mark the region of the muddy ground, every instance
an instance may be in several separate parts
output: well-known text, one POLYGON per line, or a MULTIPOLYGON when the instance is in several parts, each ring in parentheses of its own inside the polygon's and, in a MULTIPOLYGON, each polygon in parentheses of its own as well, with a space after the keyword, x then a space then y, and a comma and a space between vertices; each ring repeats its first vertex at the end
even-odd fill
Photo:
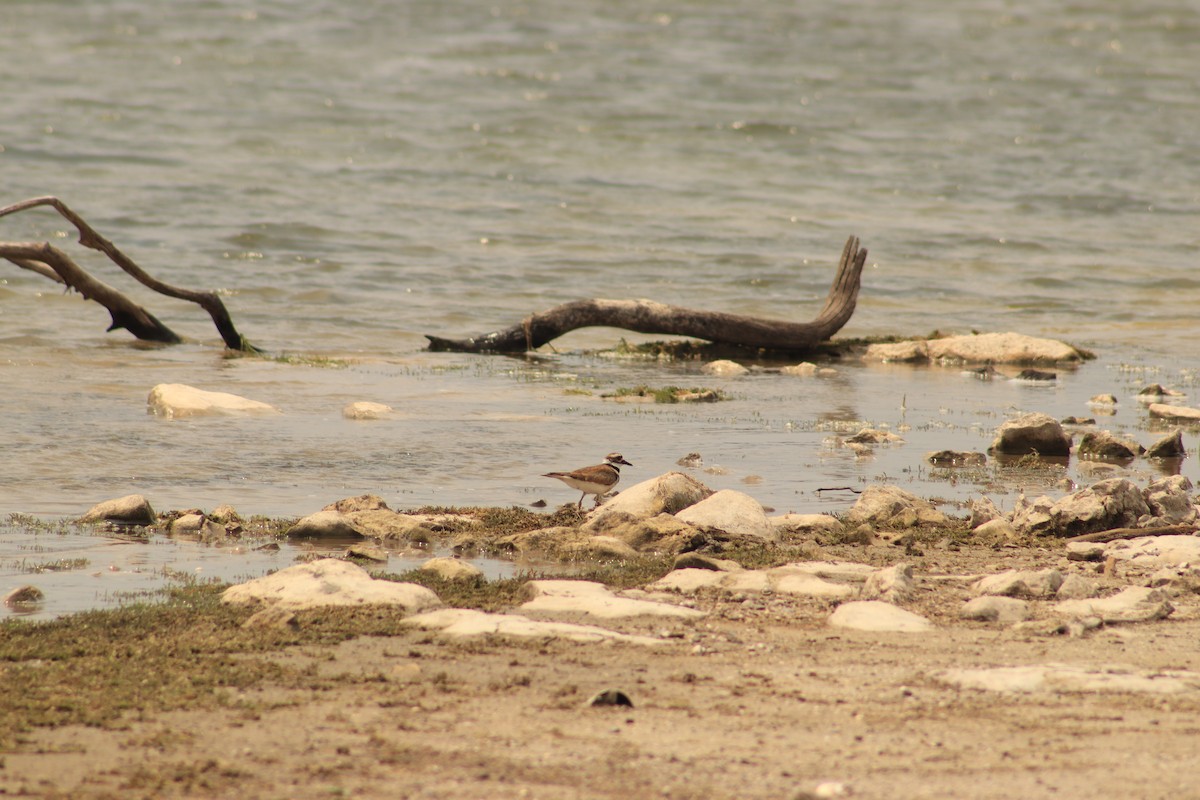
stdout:
MULTIPOLYGON (((162 632, 163 644, 128 649, 130 663, 111 662, 113 687, 95 686, 93 698, 127 690, 118 674, 166 648, 175 660, 152 669, 178 671, 179 683, 106 717, 49 716, 11 727, 0 762, 0 793, 15 797, 392 798, 1007 798, 1200 797, 1200 691, 1171 694, 1055 691, 1004 693, 954 688, 934 675, 947 668, 1055 664, 1145 671, 1200 670, 1200 613, 1185 599, 1167 621, 1106 627, 1077 636, 958 620, 957 611, 970 592, 964 582, 932 579, 1036 566, 1095 572, 1096 565, 1068 563, 1052 544, 1045 547, 931 547, 917 554, 886 545, 828 547, 825 556, 881 564, 912 563, 921 592, 907 607, 934 620, 936 629, 922 633, 869 633, 829 628, 830 602, 769 595, 704 594, 694 600, 708 615, 694 622, 662 618, 602 623, 605 627, 666 638, 662 646, 487 638, 453 639, 392 624, 386 611, 365 610, 338 617, 305 611, 295 628, 276 634, 250 634, 240 626, 249 613, 198 600, 168 619, 145 621, 162 632), (634 705, 588 706, 585 701, 605 688, 621 690, 634 705), (188 645, 190 634, 202 629, 221 643, 188 645)), ((6 652, 0 682, 9 681, 9 706, 38 692, 15 688, 39 668, 87 674, 88 638, 111 614, 68 619, 47 630, 69 645, 33 658, 42 642, 34 639, 6 652)), ((113 639, 148 637, 133 626, 113 639)), ((31 703, 29 715, 54 712, 31 703)))

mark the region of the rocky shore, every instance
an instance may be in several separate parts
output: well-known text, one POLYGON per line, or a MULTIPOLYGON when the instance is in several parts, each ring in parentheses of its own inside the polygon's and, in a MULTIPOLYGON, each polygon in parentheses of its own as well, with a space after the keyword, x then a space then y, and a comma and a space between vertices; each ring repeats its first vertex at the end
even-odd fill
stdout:
MULTIPOLYGON (((1193 759, 1184 732, 1200 705, 1200 590, 1198 510, 1189 480, 1173 475, 1139 487, 1127 478, 1108 479, 1056 499, 1027 499, 1006 515, 983 497, 955 517, 895 486, 871 486, 844 516, 772 514, 740 491, 713 492, 689 475, 675 471, 630 487, 588 514, 567 506, 551 514, 498 509, 394 511, 377 497, 351 497, 277 529, 284 537, 357 537, 343 558, 316 558, 196 600, 192 626, 223 636, 220 665, 174 661, 177 680, 197 682, 196 670, 230 669, 229 657, 275 671, 233 691, 217 684, 182 710, 162 697, 146 696, 95 720, 60 714, 31 726, 8 720, 0 789, 29 796, 325 796, 333 790, 358 796, 503 797, 773 797, 1086 796, 1115 750, 1128 765, 1104 780, 1130 797, 1181 796, 1193 759), (487 582, 464 556, 481 552, 539 556, 594 570, 571 579, 532 577, 487 582), (387 541, 447 544, 459 557, 432 558, 422 568, 399 576, 383 573, 387 541), (976 785, 975 773, 1004 779, 976 785)), ((137 496, 99 504, 87 519, 148 523, 165 534, 218 540, 249 534, 233 509, 158 515, 137 496)), ((7 704, 29 679, 35 625, 8 624, 7 704)), ((181 630, 181 640, 151 651, 206 647, 181 630)), ((48 625, 86 640, 78 618, 48 625)), ((90 672, 84 656, 62 656, 61 668, 90 672)), ((105 670, 122 670, 115 654, 105 670)))
MULTIPOLYGON (((231 507, 158 512, 137 495, 99 503, 79 523, 213 543, 343 542, 339 558, 314 552, 267 576, 230 585, 184 587, 163 604, 0 627, 0 793, 44 797, 579 797, 761 798, 1094 796, 1181 797, 1194 792, 1194 718, 1200 707, 1200 504, 1190 480, 1169 467, 1189 455, 1176 428, 1147 448, 1078 421, 1028 414, 1001 425, 988 452, 941 451, 924 457, 937 470, 974 470, 991 460, 1081 458, 1100 466, 1152 460, 1164 475, 1147 480, 1120 473, 1051 496, 1021 497, 1004 513, 984 493, 954 508, 889 485, 866 486, 845 514, 777 514, 740 490, 713 491, 691 472, 702 457, 688 453, 676 470, 630 486, 587 513, 576 509, 426 508, 398 511, 374 495, 347 497, 295 520, 245 520, 231 507), (489 580, 470 562, 478 555, 550 564, 540 572, 489 580), (389 553, 403 544, 446 552, 401 575, 388 571, 389 553)), ((851 449, 889 446, 896 434, 867 429, 843 440, 851 449)), ((40 591, 33 582, 9 591, 5 603, 37 605, 40 591)), ((876 357, 945 357, 912 347, 876 357)), ((1154 415, 1186 426, 1187 408, 1154 415)))

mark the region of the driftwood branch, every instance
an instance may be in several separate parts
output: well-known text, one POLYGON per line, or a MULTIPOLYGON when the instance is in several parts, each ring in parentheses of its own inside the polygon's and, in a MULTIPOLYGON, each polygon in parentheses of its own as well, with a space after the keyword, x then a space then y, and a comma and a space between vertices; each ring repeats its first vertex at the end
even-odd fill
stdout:
POLYGON ((1146 528, 1118 528, 1097 532, 1079 535, 1067 538, 1064 542, 1104 543, 1121 540, 1153 536, 1172 535, 1187 535, 1196 532, 1196 526, 1187 524, 1146 528))
MULTIPOLYGON (((99 303, 109 310, 113 321, 108 330, 125 328, 138 339, 171 343, 182 341, 179 337, 147 311, 114 288, 94 278, 62 251, 47 243, 0 242, 0 256, 23 268, 31 270, 76 290, 85 298, 99 303)), ((226 346, 234 350, 254 352, 258 350, 237 331, 225 306, 216 293, 195 291, 176 287, 155 279, 56 197, 46 196, 29 199, 0 209, 1 217, 39 206, 51 206, 78 230, 80 245, 102 252, 134 279, 158 293, 195 303, 209 313, 226 346)))
POLYGON ((854 312, 867 250, 860 248, 859 238, 851 236, 846 243, 834 281, 822 311, 811 322, 790 322, 678 307, 646 300, 615 300, 595 299, 570 302, 530 316, 510 328, 466 339, 448 339, 427 335, 430 350, 466 352, 520 352, 532 350, 573 330, 596 326, 619 328, 643 333, 687 336, 719 343, 782 351, 811 351, 842 328, 854 312))

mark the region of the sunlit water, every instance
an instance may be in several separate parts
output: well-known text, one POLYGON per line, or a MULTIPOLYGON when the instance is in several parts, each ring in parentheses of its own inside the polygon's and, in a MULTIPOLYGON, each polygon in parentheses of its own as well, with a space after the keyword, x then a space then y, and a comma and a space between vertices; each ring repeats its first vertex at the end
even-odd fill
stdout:
MULTIPOLYGON (((148 348, 107 327, 106 312, 11 264, 0 270, 0 512, 73 518, 102 499, 139 492, 160 510, 233 504, 241 513, 299 517, 341 497, 373 491, 395 507, 573 502, 578 496, 540 473, 594 463, 612 449, 626 454, 625 484, 666 472, 689 451, 705 457, 695 475, 714 488, 740 488, 780 512, 845 511, 854 493, 817 491, 890 480, 923 495, 959 501, 986 491, 1010 506, 1016 489, 1055 491, 1060 479, 1091 480, 1075 461, 1059 472, 946 475, 923 464, 929 449, 985 449, 997 424, 1019 410, 1088 417, 1088 397, 1110 391, 1122 401, 1102 426, 1149 443, 1160 435, 1132 394, 1153 381, 1196 395, 1200 232, 1200 86, 1200 6, 1175 4, 835 3, 665 4, 611 3, 320 2, 85 3, 43 1, 0 4, 0 27, 22 36, 1 58, 0 204, 56 194, 157 277, 190 288, 220 288, 241 331, 263 349, 305 360, 226 359, 203 312, 138 287, 96 254, 81 251, 63 220, 45 209, 0 219, 0 241, 50 241, 146 306, 190 343, 148 348), (767 369, 733 381, 700 375, 698 365, 617 360, 589 353, 634 336, 602 329, 572 333, 531 359, 426 353, 423 334, 462 337, 508 326, 528 313, 579 297, 630 297, 789 319, 809 319, 819 310, 845 237, 854 232, 871 252, 861 298, 844 336, 1003 329, 1067 340, 1099 356, 1050 385, 968 379, 958 369, 837 363, 834 378, 792 379, 767 369), (274 418, 163 420, 145 413, 148 390, 168 381, 239 394, 279 406, 274 418), (619 404, 602 396, 638 384, 719 387, 730 399, 703 407, 619 404), (830 440, 863 425, 887 426, 907 440, 861 457, 830 440), (398 410, 396 419, 352 423, 340 411, 353 400, 383 401, 398 410)), ((274 569, 243 554, 215 553, 235 574, 274 569)), ((1195 432, 1187 432, 1184 473, 1197 480, 1195 432)), ((0 561, 22 559, 20 537, 9 531, 0 561)), ((1157 473, 1135 462, 1137 480, 1157 473)))

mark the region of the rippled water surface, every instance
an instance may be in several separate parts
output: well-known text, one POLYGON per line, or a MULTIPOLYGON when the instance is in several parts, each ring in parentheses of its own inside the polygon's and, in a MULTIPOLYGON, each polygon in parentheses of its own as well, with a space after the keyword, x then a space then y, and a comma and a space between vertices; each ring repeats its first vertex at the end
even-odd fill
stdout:
MULTIPOLYGON (((81 3, 41 0, 0 4, 0 26, 22 36, 0 59, 6 102, 0 121, 0 205, 56 194, 155 276, 189 288, 220 288, 240 330, 275 359, 225 358, 208 318, 189 304, 155 295, 78 245, 64 221, 46 209, 0 218, 0 241, 50 241, 135 298, 189 341, 176 347, 145 346, 108 327, 106 312, 5 261, 0 272, 0 512, 68 518, 109 497, 142 492, 158 510, 231 504, 244 514, 301 516, 343 496, 376 492, 394 507, 574 501, 573 492, 539 474, 590 463, 617 449, 631 461, 626 483, 663 473, 693 450, 706 459, 697 476, 715 488, 740 488, 780 511, 844 511, 854 494, 819 490, 891 479, 925 495, 960 500, 983 491, 1054 488, 1061 477, 1089 480, 1075 462, 1059 473, 939 476, 921 460, 928 449, 985 449, 996 425, 1018 410, 1087 416, 1089 396, 1111 391, 1122 401, 1103 425, 1148 443, 1158 436, 1132 394, 1151 381, 1195 395, 1200 302, 1199 8, 1193 3, 854 2, 710 4, 409 2, 81 3), (469 336, 509 325, 531 312, 580 297, 643 297, 681 305, 804 320, 819 310, 845 237, 853 232, 871 250, 861 298, 844 336, 1004 330, 1061 338, 1099 355, 1049 386, 969 379, 954 369, 838 363, 835 378, 796 379, 766 369, 729 381, 699 374, 699 365, 626 361, 592 354, 632 335, 602 328, 572 333, 530 359, 427 353, 424 335, 469 336), (146 414, 148 390, 168 381, 239 394, 276 405, 284 413, 270 418, 163 420, 146 414), (704 407, 619 404, 602 396, 640 384, 720 387, 730 399, 704 407), (829 437, 866 424, 891 426, 907 440, 864 457, 832 445, 829 437), (388 403, 400 413, 386 422, 348 422, 340 410, 355 399, 388 403)), ((1187 432, 1184 471, 1196 480, 1196 433, 1187 432)), ((10 535, 0 559, 20 558, 10 535)))

